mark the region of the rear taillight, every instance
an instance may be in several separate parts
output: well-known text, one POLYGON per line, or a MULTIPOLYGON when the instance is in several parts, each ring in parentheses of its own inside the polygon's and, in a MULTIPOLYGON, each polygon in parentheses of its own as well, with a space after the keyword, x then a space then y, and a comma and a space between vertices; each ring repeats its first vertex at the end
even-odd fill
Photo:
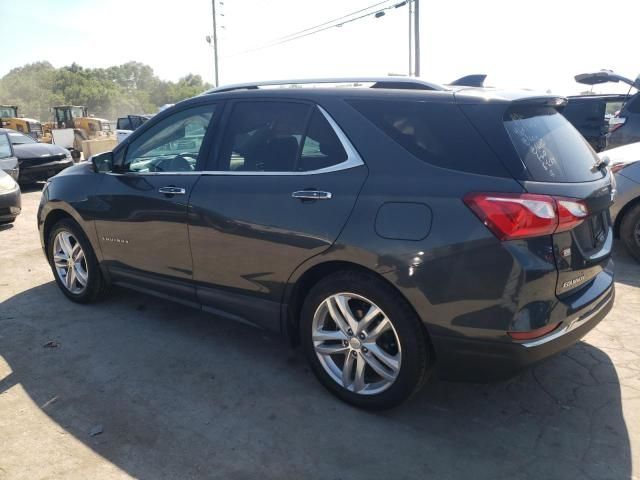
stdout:
POLYGON ((464 202, 495 235, 501 240, 509 240, 541 236, 569 230, 580 224, 588 214, 588 210, 585 204, 579 200, 567 198, 544 195, 523 193, 519 194, 507 193, 469 193, 464 198, 464 202))
POLYGON ((568 231, 581 224, 588 215, 588 210, 586 205, 582 202, 578 200, 562 198, 557 197, 553 199, 556 201, 558 217, 558 226, 555 232, 568 231))

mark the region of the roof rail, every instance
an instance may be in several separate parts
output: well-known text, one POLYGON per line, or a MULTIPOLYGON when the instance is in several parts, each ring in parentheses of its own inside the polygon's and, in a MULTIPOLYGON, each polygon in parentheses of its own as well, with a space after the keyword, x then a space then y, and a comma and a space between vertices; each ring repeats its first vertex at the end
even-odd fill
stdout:
POLYGON ((257 89, 261 87, 293 85, 326 84, 350 84, 371 83, 371 88, 413 89, 418 90, 448 90, 444 86, 409 77, 346 77, 342 78, 293 79, 283 80, 275 80, 260 82, 254 82, 226 85, 206 91, 204 95, 209 94, 226 92, 238 90, 257 89))

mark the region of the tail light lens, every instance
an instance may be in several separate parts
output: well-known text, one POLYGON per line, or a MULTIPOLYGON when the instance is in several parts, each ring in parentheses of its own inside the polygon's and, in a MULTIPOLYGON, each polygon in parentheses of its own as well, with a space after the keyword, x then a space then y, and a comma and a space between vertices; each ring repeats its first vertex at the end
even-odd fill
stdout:
POLYGON ((464 198, 464 202, 495 235, 501 240, 509 240, 527 238, 552 234, 558 232, 570 230, 580 224, 588 215, 588 210, 585 204, 579 200, 552 196, 524 193, 520 194, 504 193, 469 193, 464 198))
POLYGON ((583 202, 573 199, 555 198, 558 216, 558 226, 555 231, 555 233, 571 230, 583 222, 588 215, 588 211, 587 207, 583 202))

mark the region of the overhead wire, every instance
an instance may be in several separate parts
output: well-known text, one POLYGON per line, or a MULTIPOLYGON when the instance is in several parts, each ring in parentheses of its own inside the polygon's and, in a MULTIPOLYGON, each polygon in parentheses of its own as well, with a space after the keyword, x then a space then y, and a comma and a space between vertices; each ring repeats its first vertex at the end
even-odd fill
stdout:
POLYGON ((407 4, 413 0, 404 0, 399 2, 395 0, 395 4, 387 0, 370 6, 366 8, 356 11, 333 20, 325 22, 314 27, 310 27, 306 29, 271 41, 263 45, 228 55, 227 58, 250 53, 293 41, 333 28, 341 27, 344 25, 373 15, 380 16, 379 14, 387 10, 398 8, 407 4), (352 18, 348 18, 358 13, 369 10, 387 3, 392 3, 392 4, 384 8, 374 10, 362 15, 352 18), (341 21, 346 18, 347 20, 341 21))
POLYGON ((278 41, 304 33, 314 29, 346 19, 361 12, 372 9, 381 5, 391 2, 393 0, 384 0, 359 10, 355 11, 332 20, 327 21, 323 23, 295 32, 275 39, 272 41, 278 41))

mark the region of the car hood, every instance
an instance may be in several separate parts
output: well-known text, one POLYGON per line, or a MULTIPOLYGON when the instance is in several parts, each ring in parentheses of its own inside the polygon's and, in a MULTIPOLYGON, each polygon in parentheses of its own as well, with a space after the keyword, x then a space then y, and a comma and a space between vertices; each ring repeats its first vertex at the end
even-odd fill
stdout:
POLYGON ((60 172, 54 177, 51 179, 72 175, 76 175, 95 174, 94 170, 93 165, 90 161, 81 161, 80 163, 76 164, 64 169, 60 172))
POLYGON ((640 141, 604 151, 598 154, 600 158, 608 157, 610 160, 610 165, 621 163, 628 163, 638 161, 640 160, 640 141))
POLYGON ((26 158, 37 158, 50 156, 63 154, 64 155, 68 154, 68 150, 56 145, 40 143, 29 143, 23 144, 13 145, 15 154, 19 159, 26 158))

